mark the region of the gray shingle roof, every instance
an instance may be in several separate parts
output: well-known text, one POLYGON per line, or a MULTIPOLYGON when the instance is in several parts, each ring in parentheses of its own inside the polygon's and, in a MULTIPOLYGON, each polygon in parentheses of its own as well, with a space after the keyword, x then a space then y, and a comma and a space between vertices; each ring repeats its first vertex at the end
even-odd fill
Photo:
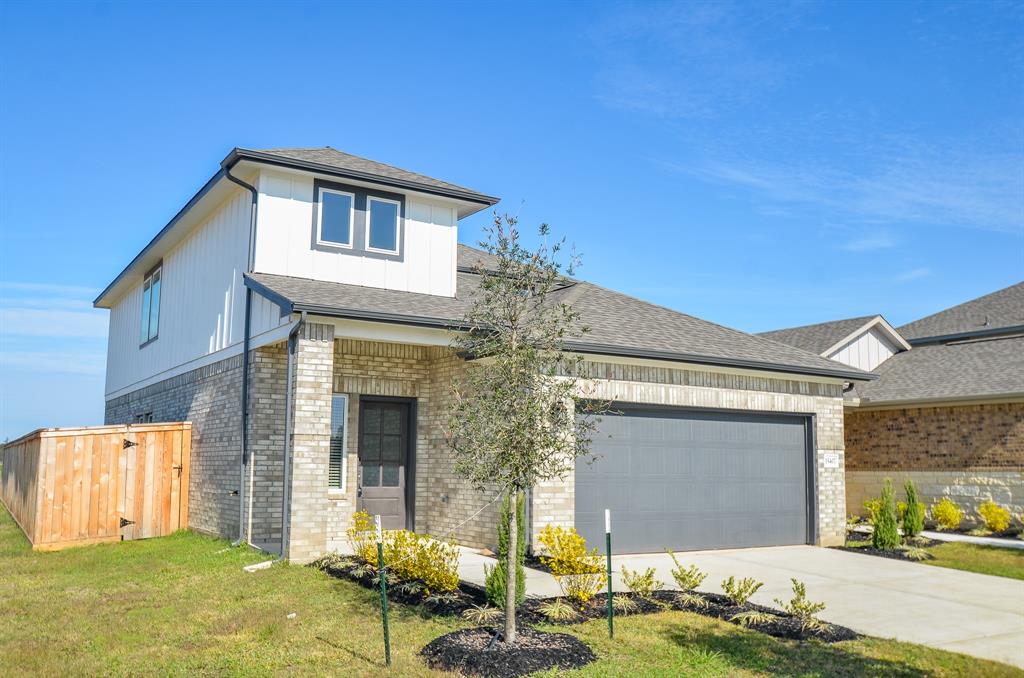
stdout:
POLYGON ((881 364, 875 371, 880 377, 876 381, 857 384, 852 395, 870 403, 948 399, 981 398, 1024 393, 1024 336, 979 339, 943 344, 915 346, 911 350, 898 353, 881 364))
POLYGON ((472 189, 393 166, 357 156, 328 147, 313 148, 235 149, 235 153, 244 155, 249 154, 287 161, 296 161, 349 172, 396 181, 450 194, 459 195, 464 198, 488 204, 495 204, 499 199, 478 192, 472 189))
POLYGON ((1024 281, 1006 288, 950 308, 910 323, 899 328, 899 332, 909 340, 987 330, 1020 325, 1024 325, 1024 281))
POLYGON ((841 340, 846 337, 878 316, 873 315, 832 321, 759 333, 759 336, 803 349, 817 354, 821 354, 841 340))
MULTIPOLYGON (((656 358, 855 379, 871 378, 869 374, 791 346, 731 329, 584 282, 577 282, 558 291, 559 298, 572 305, 591 331, 570 344, 573 349, 583 352, 656 358)), ((306 310, 312 313, 445 327, 463 318, 479 285, 480 276, 461 270, 457 275, 457 297, 451 298, 258 273, 247 274, 247 283, 269 298, 292 304, 296 310, 306 310)), ((460 268, 486 260, 478 250, 463 246, 459 248, 460 268)))

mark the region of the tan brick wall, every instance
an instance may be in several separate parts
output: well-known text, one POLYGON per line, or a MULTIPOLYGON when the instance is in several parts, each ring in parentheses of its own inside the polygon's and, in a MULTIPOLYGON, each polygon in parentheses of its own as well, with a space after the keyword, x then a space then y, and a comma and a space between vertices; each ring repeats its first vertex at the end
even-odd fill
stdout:
POLYGON ((846 476, 847 503, 851 514, 867 515, 863 505, 865 500, 879 496, 886 477, 892 480, 898 499, 903 500, 905 496, 903 485, 906 479, 912 480, 922 501, 929 507, 945 496, 955 502, 965 512, 965 522, 980 523, 976 509, 984 502, 990 500, 1009 509, 1019 520, 1024 513, 1024 471, 1014 470, 955 471, 943 470, 928 471, 849 471, 846 476))
POLYGON ((852 471, 956 471, 990 469, 1024 469, 1024 403, 1008 403, 943 407, 929 407, 883 410, 848 410, 846 416, 846 430, 847 468, 852 471))

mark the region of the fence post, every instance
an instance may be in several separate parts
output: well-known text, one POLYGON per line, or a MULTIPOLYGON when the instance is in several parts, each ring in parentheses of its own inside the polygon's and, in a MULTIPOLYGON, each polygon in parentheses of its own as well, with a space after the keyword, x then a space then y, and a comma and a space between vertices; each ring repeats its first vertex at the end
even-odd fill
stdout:
POLYGON ((391 667, 391 656, 389 632, 387 589, 387 579, 384 560, 383 549, 381 519, 380 515, 376 515, 375 520, 378 560, 378 575, 380 582, 380 590, 386 662, 387 667, 391 667))
POLYGON ((610 510, 605 508, 606 547, 607 575, 607 609, 609 636, 610 638, 614 638, 613 609, 612 565, 611 544, 610 515, 610 510))

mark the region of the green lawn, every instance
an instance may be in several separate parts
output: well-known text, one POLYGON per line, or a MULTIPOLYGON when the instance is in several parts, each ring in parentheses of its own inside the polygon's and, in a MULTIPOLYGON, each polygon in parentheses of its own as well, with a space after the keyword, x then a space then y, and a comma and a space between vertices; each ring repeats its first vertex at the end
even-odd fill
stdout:
MULTIPOLYGON (((317 675, 380 676, 384 673, 376 594, 351 583, 333 579, 308 567, 282 566, 250 574, 240 568, 263 557, 245 548, 230 548, 225 542, 184 532, 160 539, 79 548, 51 553, 33 553, 11 518, 0 508, 0 675, 317 675)), ((592 622, 570 629, 593 646, 601 659, 575 676, 743 676, 766 675, 819 676, 895 675, 900 676, 1020 676, 1024 673, 1007 666, 909 644, 870 639, 831 645, 780 641, 718 621, 683 612, 619 619, 615 642, 608 641, 604 622, 592 622)), ((464 624, 457 620, 423 618, 416 609, 395 605, 393 618, 394 675, 435 675, 415 655, 430 639, 464 624)))
MULTIPOLYGON (((935 558, 931 560, 918 561, 924 564, 985 574, 1024 580, 1024 549, 1018 549, 979 545, 960 542, 947 542, 925 549, 935 558)), ((870 546, 870 541, 848 541, 846 546, 855 548, 870 546)))

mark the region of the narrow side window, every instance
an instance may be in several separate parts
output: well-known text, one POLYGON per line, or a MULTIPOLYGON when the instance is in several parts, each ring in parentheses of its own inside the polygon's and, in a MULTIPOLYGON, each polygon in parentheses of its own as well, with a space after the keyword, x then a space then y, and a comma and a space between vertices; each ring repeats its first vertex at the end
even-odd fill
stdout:
POLYGON ((347 396, 337 394, 332 397, 328 483, 329 489, 345 489, 346 479, 347 453, 346 444, 347 406, 347 396))

